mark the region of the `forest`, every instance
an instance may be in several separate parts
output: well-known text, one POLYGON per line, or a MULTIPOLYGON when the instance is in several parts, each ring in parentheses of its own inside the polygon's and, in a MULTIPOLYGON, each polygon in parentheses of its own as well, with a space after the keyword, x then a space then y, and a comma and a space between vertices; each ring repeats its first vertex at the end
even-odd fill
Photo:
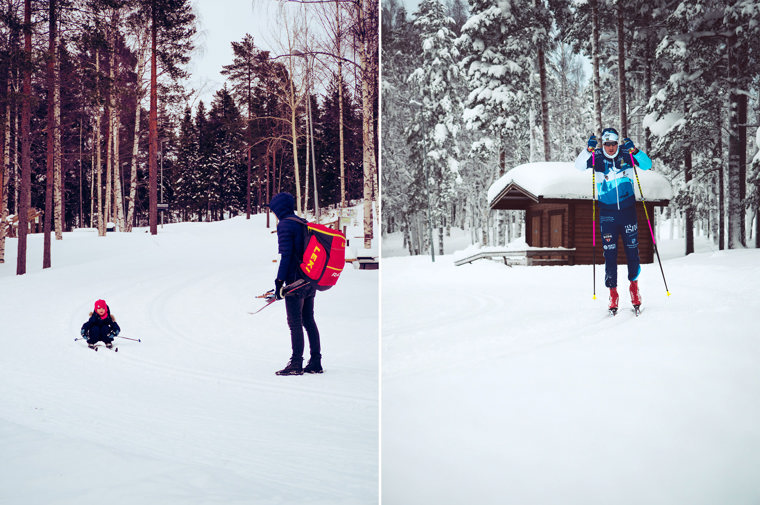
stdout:
MULTIPOLYGON (((45 233, 44 267, 51 266, 50 237, 61 240, 63 232, 78 228, 96 228, 102 237, 111 229, 127 232, 143 226, 156 235, 158 223, 219 220, 262 211, 275 192, 289 191, 297 196, 297 211, 319 213, 319 207, 345 207, 351 202, 365 199, 365 216, 372 221, 372 202, 378 195, 377 152, 379 41, 377 0, 275 1, 278 51, 265 50, 255 44, 257 33, 232 42, 234 61, 219 62, 225 82, 208 103, 198 99, 198 92, 187 85, 187 67, 197 47, 198 23, 190 0, 3 0, 0 6, 0 262, 4 261, 5 236, 18 237, 17 274, 26 273, 26 234, 36 232, 45 233)), ((371 226, 365 225, 365 241, 371 240, 371 226)))
POLYGON ((694 251, 694 235, 699 233, 710 238, 718 248, 760 247, 760 163, 758 134, 760 101, 760 4, 754 0, 701 1, 695 0, 423 0, 410 12, 402 0, 384 0, 382 7, 382 141, 383 233, 402 232, 410 254, 420 254, 437 247, 442 255, 444 237, 454 225, 470 231, 473 244, 501 245, 518 236, 522 217, 520 211, 489 211, 486 196, 489 186, 511 167, 532 161, 572 161, 585 146, 590 135, 612 125, 652 157, 655 169, 670 179, 675 195, 664 215, 678 223, 689 254, 694 251))

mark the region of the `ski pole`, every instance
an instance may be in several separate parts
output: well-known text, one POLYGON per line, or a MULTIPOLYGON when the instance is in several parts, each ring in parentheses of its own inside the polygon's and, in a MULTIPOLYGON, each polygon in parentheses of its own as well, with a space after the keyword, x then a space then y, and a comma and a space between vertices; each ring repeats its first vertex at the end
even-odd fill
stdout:
POLYGON ((136 339, 127 337, 119 336, 121 335, 116 335, 117 338, 120 338, 134 341, 141 342, 141 340, 140 339, 136 339))
POLYGON ((595 190, 596 186, 595 179, 595 156, 593 150, 592 153, 592 223, 592 230, 593 238, 592 245, 593 245, 592 249, 593 281, 593 295, 592 299, 596 299, 595 288, 596 280, 595 282, 596 259, 595 260, 596 253, 595 231, 596 227, 595 212, 596 207, 595 202, 595 190))
POLYGON ((629 154, 631 158, 631 165, 633 166, 634 172, 639 190, 641 195, 642 201, 644 207, 645 213, 653 244, 654 250, 658 260, 658 262, 665 287, 667 296, 671 296, 670 295, 661 261, 651 224, 646 205, 646 202, 644 197, 635 163, 634 162, 633 153, 629 151, 629 154))
MULTIPOLYGON (((117 335, 116 338, 121 338, 134 341, 141 342, 141 340, 127 337, 122 337, 124 336, 117 335)), ((74 341, 85 340, 86 340, 86 337, 77 337, 79 338, 75 338, 74 341)))

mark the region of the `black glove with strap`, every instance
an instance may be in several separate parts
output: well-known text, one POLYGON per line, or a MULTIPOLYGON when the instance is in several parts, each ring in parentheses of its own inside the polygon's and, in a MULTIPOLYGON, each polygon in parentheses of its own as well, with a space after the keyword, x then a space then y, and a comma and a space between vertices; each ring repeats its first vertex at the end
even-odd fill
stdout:
POLYGON ((281 300, 283 297, 281 292, 283 287, 284 281, 280 279, 276 279, 275 282, 274 295, 277 300, 281 300))

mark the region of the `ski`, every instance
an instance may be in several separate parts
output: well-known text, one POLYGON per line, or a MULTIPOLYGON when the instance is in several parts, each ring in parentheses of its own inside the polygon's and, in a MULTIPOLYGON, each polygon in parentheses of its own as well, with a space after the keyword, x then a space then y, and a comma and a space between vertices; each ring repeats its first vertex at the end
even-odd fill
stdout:
MULTIPOLYGON (((290 296, 309 283, 303 279, 299 279, 294 282, 284 287, 282 290, 283 297, 290 296)), ((274 303, 277 299, 274 294, 274 290, 272 289, 261 295, 256 296, 255 298, 261 298, 266 300, 265 306, 264 305, 254 312, 247 312, 252 315, 257 314, 270 305, 274 303)))
POLYGON ((616 315, 618 310, 617 307, 612 308, 608 309, 609 310, 609 314, 610 316, 614 316, 616 315))
MULTIPOLYGON (((267 299, 266 303, 256 311, 252 312, 247 312, 252 315, 256 314, 260 312, 267 307, 277 301, 277 299, 273 294, 269 297, 266 297, 267 299)), ((256 297, 259 298, 261 297, 256 297)))
POLYGON ((110 348, 103 344, 96 344, 92 346, 89 346, 88 344, 88 348, 92 349, 97 352, 99 348, 104 348, 109 349, 115 352, 118 352, 118 347, 114 346, 110 348))

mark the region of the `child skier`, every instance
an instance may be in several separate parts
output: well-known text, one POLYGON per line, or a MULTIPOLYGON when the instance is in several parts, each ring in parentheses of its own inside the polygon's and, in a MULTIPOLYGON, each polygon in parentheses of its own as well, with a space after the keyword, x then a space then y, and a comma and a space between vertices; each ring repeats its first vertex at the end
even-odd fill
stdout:
POLYGON ((108 349, 112 348, 114 337, 120 333, 120 328, 111 314, 108 306, 104 300, 100 299, 94 303, 94 311, 91 313, 88 321, 84 323, 81 329, 81 335, 86 338, 90 348, 95 348, 95 344, 99 341, 103 341, 108 349))
POLYGON ((637 311, 642 302, 638 285, 638 278, 641 272, 638 248, 638 230, 633 181, 634 175, 634 164, 643 170, 651 169, 652 161, 646 154, 635 147, 633 141, 626 137, 620 145, 618 132, 613 128, 605 128, 602 132, 602 148, 597 147, 597 137, 592 134, 587 143, 587 148, 580 153, 575 162, 576 168, 580 170, 591 168, 596 172, 597 196, 600 211, 599 217, 605 264, 605 284, 610 290, 610 300, 609 309, 614 315, 617 311, 619 296, 617 292, 617 249, 618 237, 622 236, 627 260, 629 287, 632 304, 637 311))

